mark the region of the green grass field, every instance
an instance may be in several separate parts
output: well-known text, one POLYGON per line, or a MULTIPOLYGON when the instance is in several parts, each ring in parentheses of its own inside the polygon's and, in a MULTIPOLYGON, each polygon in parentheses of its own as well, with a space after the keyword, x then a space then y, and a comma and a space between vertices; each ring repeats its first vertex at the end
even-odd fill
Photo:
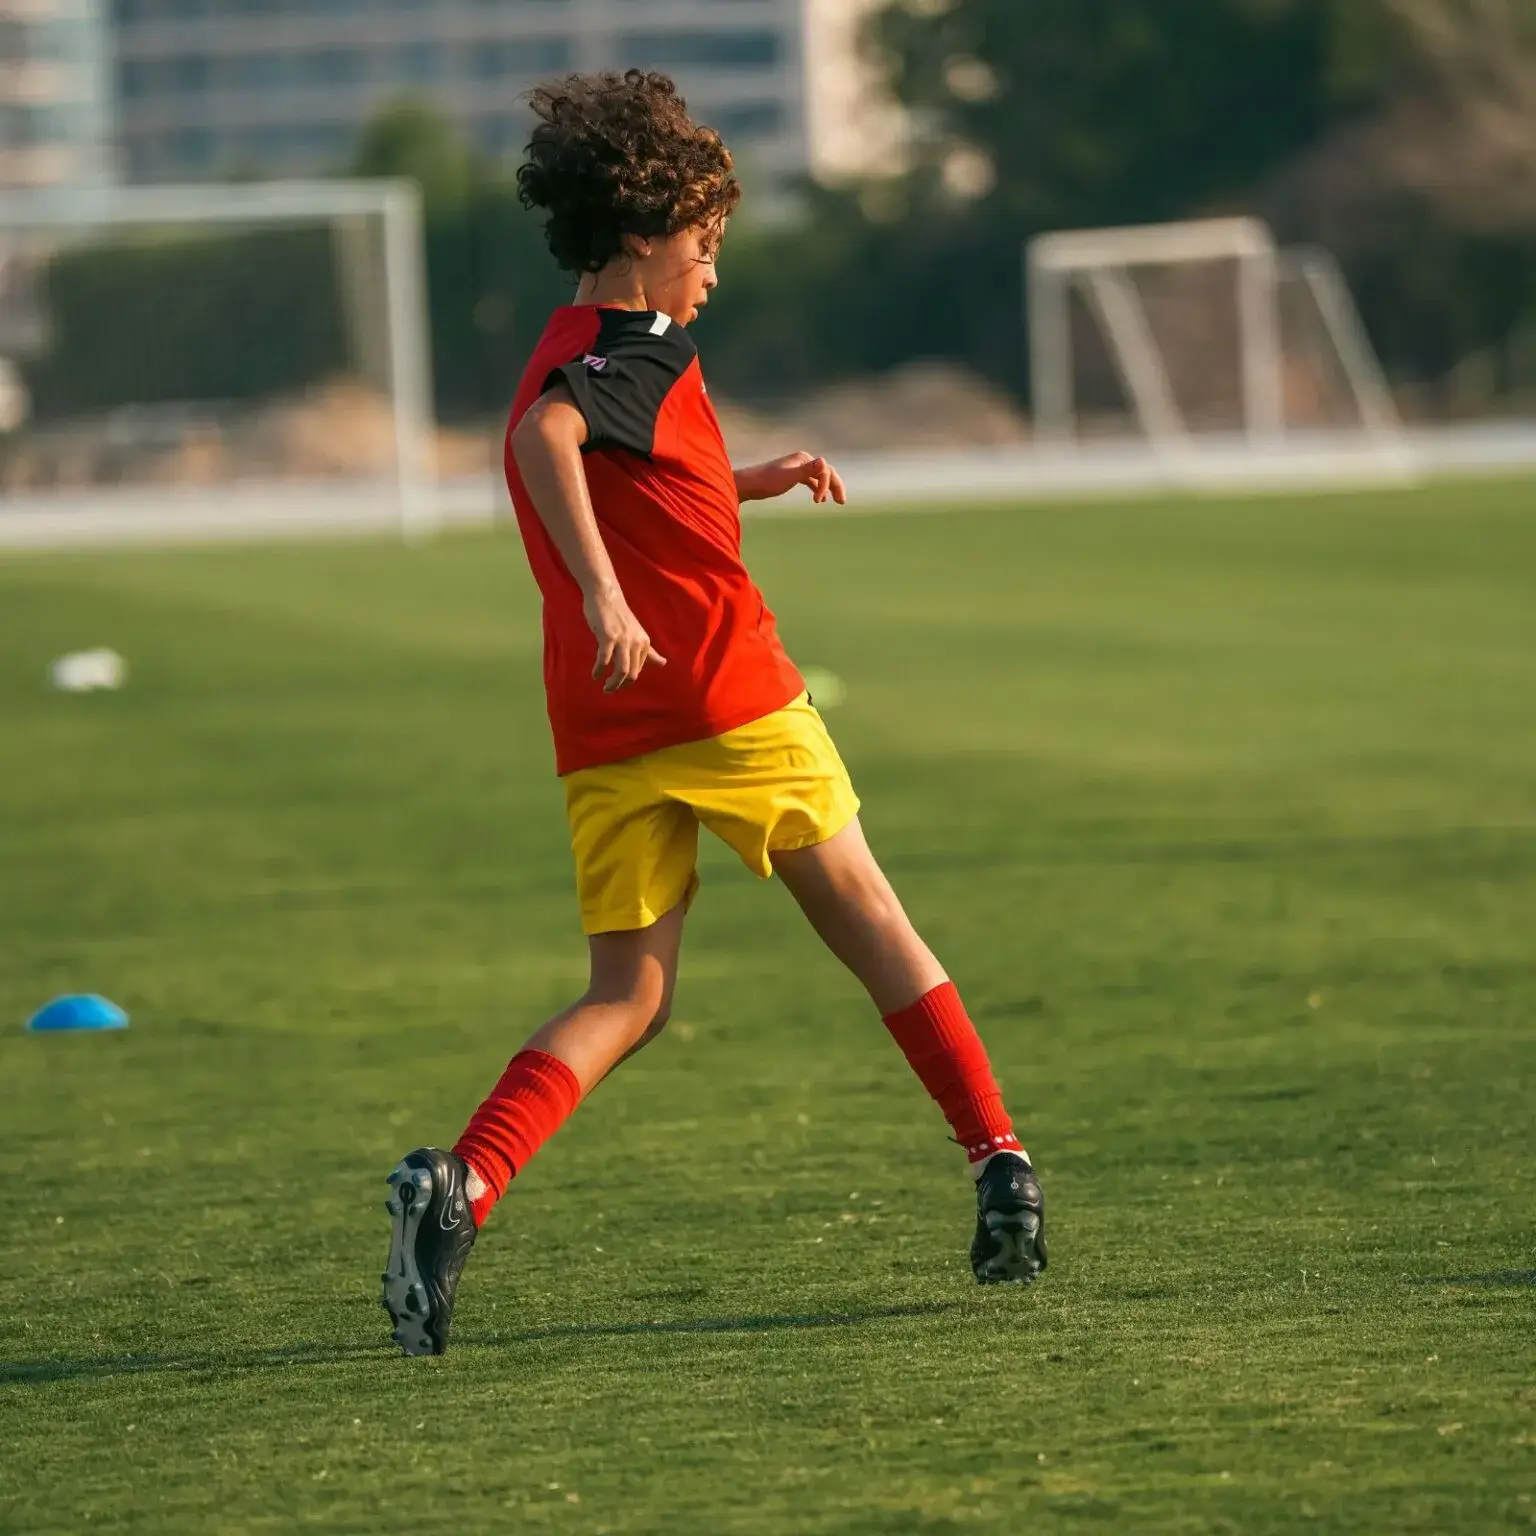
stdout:
POLYGON ((1498 1531, 1536 1527, 1536 494, 1529 483, 1336 499, 1058 508, 754 524, 748 550, 796 656, 847 680, 832 726, 864 796, 870 836, 985 1033, 1052 1202, 1052 1268, 1034 1289, 980 1292, 967 1271, 971 1193, 959 1155, 852 982, 818 951, 786 896, 707 850, 673 1029, 598 1092, 516 1185, 475 1251, 447 1358, 398 1358, 377 1305, 386 1174, 403 1149, 453 1136, 529 1026, 580 988, 585 967, 540 695, 537 610, 516 540, 31 558, 0 564, 0 1155, 7 1309, 0 1379, 0 1530, 808 1533, 1498 1531), (122 1036, 35 1038, 19 1027, 34 1006, 61 990, 102 990, 134 1014, 122 1036), (93 643, 117 646, 133 670, 122 694, 71 698, 46 688, 49 658, 93 643))

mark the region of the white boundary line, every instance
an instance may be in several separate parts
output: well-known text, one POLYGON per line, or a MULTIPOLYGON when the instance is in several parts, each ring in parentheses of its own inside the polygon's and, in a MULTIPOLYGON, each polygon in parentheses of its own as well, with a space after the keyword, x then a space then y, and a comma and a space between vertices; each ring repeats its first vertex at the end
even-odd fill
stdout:
MULTIPOLYGON (((1155 452, 1142 440, 1092 444, 1065 451, 1028 448, 964 449, 838 457, 850 494, 849 508, 819 507, 802 497, 747 506, 751 517, 802 517, 1012 503, 1164 497, 1170 495, 1298 494, 1536 473, 1536 421, 1413 431, 1384 447, 1354 433, 1338 437, 1292 437, 1286 445, 1258 451, 1246 439, 1194 440, 1186 453, 1155 452)), ((367 483, 303 482, 225 487, 139 488, 0 499, 0 550, 376 536, 399 531, 399 512, 392 480, 367 483)), ((442 526, 483 527, 511 518, 501 479, 477 476, 440 486, 437 499, 442 526)))

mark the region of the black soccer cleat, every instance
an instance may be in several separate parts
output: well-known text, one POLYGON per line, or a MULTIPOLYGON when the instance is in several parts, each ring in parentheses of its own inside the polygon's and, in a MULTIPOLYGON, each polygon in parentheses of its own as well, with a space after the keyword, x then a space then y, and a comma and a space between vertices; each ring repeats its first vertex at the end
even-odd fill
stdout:
POLYGON ((468 1170, 461 1158, 434 1148, 420 1148, 408 1154, 388 1177, 391 1192, 384 1204, 393 1221, 387 1268, 382 1278, 382 1303, 395 1324, 392 1337, 406 1355, 442 1355, 447 1348, 457 1284, 478 1232, 464 1187, 468 1170))
POLYGON ((992 1156, 977 1183, 977 1226, 971 1249, 971 1265, 978 1284, 1014 1283, 1029 1284, 1047 1265, 1043 1193, 1034 1170, 1025 1158, 1009 1151, 992 1156))

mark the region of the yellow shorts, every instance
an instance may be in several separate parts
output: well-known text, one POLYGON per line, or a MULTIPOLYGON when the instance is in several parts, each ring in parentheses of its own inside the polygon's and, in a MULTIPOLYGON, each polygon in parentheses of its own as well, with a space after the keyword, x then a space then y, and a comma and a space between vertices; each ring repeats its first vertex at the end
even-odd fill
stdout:
POLYGON ((573 772, 563 778, 584 931, 589 934, 646 928, 695 893, 698 828, 701 822, 736 851, 748 868, 765 880, 772 875, 771 854, 825 842, 852 822, 860 807, 849 776, 818 712, 804 694, 786 708, 714 738, 668 748, 628 760, 573 772))

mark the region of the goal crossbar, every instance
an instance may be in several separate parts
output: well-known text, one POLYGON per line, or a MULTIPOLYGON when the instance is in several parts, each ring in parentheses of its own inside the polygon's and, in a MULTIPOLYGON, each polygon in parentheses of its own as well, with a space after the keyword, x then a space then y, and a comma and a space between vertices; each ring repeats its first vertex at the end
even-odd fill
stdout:
POLYGON ((1206 259, 1214 255, 1240 258, 1274 256, 1277 247, 1268 226, 1253 217, 1189 221, 1170 224, 1064 231, 1039 236, 1029 244, 1029 261, 1036 272, 1043 272, 1160 264, 1206 259))
POLYGON ((388 217, 390 210, 404 205, 419 206, 419 191, 410 180, 379 180, 293 181, 240 184, 180 184, 164 186, 116 186, 0 191, 0 233, 7 229, 58 229, 186 223, 235 224, 375 215, 388 217))

